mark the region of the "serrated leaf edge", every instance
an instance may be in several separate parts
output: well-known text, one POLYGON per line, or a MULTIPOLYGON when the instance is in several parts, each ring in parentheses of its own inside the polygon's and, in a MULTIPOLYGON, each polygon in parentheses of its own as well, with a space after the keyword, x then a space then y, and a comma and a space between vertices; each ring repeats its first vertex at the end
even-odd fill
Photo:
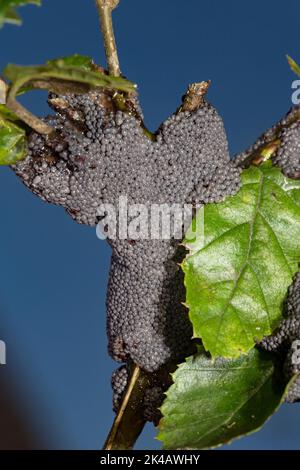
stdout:
MULTIPOLYGON (((174 449, 164 448, 163 446, 163 450, 201 450, 216 449, 221 447, 225 445, 229 445, 235 441, 251 435, 261 430, 263 427, 272 417, 279 409, 284 402, 287 394, 291 385, 300 377, 300 373, 295 375, 294 375, 286 385, 281 399, 279 403, 272 413, 266 418, 262 425, 250 431, 218 444, 214 446, 206 447, 200 449, 196 449, 191 447, 178 448, 174 449)), ((178 367, 174 373, 170 374, 173 382, 172 384, 164 394, 166 398, 164 399, 166 400, 171 392, 171 388, 175 385, 176 375, 179 370, 184 367, 184 365, 193 360, 196 356, 188 356, 184 362, 178 365, 178 367)), ((164 403, 158 408, 162 415, 162 417, 157 427, 159 431, 155 439, 163 443, 163 438, 162 434, 163 432, 160 428, 161 425, 163 425, 164 416, 162 411, 164 403)), ((216 362, 212 357, 212 363, 216 362)), ((253 347, 248 353, 253 350, 253 347)))

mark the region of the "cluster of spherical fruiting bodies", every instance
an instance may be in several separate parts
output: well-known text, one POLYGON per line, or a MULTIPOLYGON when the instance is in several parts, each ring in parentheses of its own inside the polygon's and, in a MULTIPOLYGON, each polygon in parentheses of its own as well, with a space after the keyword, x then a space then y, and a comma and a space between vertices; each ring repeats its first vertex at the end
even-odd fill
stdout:
MULTIPOLYGON (((285 317, 280 326, 271 336, 264 338, 260 345, 265 350, 278 354, 284 361, 284 372, 287 382, 293 377, 300 373, 300 272, 295 277, 293 283, 289 289, 284 308, 284 313, 285 317)), ((292 403, 295 402, 300 401, 300 377, 295 379, 294 383, 290 386, 285 400, 292 403)))
MULTIPOLYGON (((158 131, 155 142, 148 139, 136 118, 128 113, 114 110, 108 93, 94 91, 84 95, 50 96, 50 103, 59 108, 59 112, 46 120, 56 129, 57 136, 51 139, 32 133, 29 142, 29 156, 13 168, 30 189, 44 200, 63 206, 77 222, 93 226, 100 222, 99 207, 104 204, 112 204, 118 211, 119 197, 126 196, 128 205, 142 204, 151 212, 152 205, 197 204, 218 201, 227 195, 236 192, 239 186, 239 172, 230 161, 227 143, 222 121, 214 108, 206 103, 193 112, 179 112, 167 120, 158 131)), ((113 251, 107 299, 109 349, 113 358, 123 362, 131 359, 142 368, 151 372, 156 370, 170 359, 186 350, 191 338, 191 327, 181 304, 185 300, 181 271, 177 263, 181 262, 179 245, 180 239, 151 239, 150 228, 148 233, 140 239, 109 238, 113 251)))
MULTIPOLYGON (((34 133, 30 134, 28 156, 12 168, 30 190, 46 201, 62 206, 79 223, 95 227, 103 218, 98 209, 107 204, 113 206, 118 217, 120 197, 126 197, 128 205, 142 204, 150 215, 153 205, 190 204, 194 207, 211 202, 218 202, 228 195, 237 193, 240 182, 240 169, 237 163, 230 160, 227 140, 222 120, 215 109, 204 100, 193 110, 180 110, 164 122, 156 134, 155 141, 149 139, 142 128, 138 103, 133 98, 131 108, 135 112, 119 111, 115 105, 114 94, 103 90, 95 90, 85 94, 50 95, 49 102, 57 114, 45 119, 55 130, 54 135, 44 136, 34 133)), ((130 237, 107 236, 112 249, 112 258, 107 298, 107 326, 110 354, 115 360, 125 363, 130 360, 148 372, 156 371, 170 360, 176 361, 190 349, 192 330, 183 303, 185 299, 182 270, 178 266, 184 256, 180 237, 171 236, 167 239, 153 239, 150 228, 146 235, 130 237)), ((114 405, 115 409, 124 390, 128 374, 125 366, 112 377, 115 394, 114 405)), ((134 222, 132 215, 128 222, 134 222)), ((288 136, 289 142, 294 137, 288 136)))

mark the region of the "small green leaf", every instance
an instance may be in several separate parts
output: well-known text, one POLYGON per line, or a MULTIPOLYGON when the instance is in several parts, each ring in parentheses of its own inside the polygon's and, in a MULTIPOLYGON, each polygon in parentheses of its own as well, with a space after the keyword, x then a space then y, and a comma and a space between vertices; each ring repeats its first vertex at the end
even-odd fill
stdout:
POLYGON ((271 334, 282 318, 282 305, 288 289, 292 282, 293 276, 299 269, 300 255, 300 182, 286 178, 278 168, 273 168, 268 162, 262 166, 249 168, 242 173, 240 191, 235 195, 218 204, 209 204, 199 210, 196 219, 199 235, 193 242, 185 241, 190 253, 183 264, 187 294, 187 304, 194 330, 194 336, 201 338, 205 347, 213 357, 221 356, 231 358, 247 352, 265 336, 271 334))
POLYGON ((206 355, 200 352, 194 357, 187 358, 187 362, 179 366, 173 377, 174 383, 169 389, 161 410, 163 417, 159 425, 159 432, 158 439, 162 441, 164 449, 203 449, 217 446, 227 443, 236 438, 257 431, 264 423, 277 409, 281 403, 285 394, 284 381, 280 374, 272 355, 253 349, 248 355, 232 360, 219 358, 214 362, 206 355))
POLYGON ((74 67, 88 71, 95 71, 95 65, 90 57, 77 54, 73 54, 75 55, 60 58, 47 61, 47 63, 46 64, 53 67, 57 67, 61 68, 66 67, 74 67))
POLYGON ((0 104, 0 120, 1 118, 1 117, 5 119, 6 120, 15 122, 20 120, 18 116, 16 115, 5 106, 7 105, 0 104))
MULTIPOLYGON (((29 85, 29 89, 34 87, 34 80, 38 80, 57 79, 68 82, 75 82, 85 84, 92 87, 97 87, 113 89, 131 93, 136 91, 136 86, 131 82, 121 77, 113 77, 97 71, 89 70, 85 59, 81 59, 77 56, 77 65, 66 65, 64 59, 60 59, 58 63, 54 61, 45 65, 37 66, 21 66, 10 64, 4 69, 4 75, 12 82, 9 89, 9 95, 11 98, 16 96, 24 87, 29 85)), ((75 62, 74 55, 73 62, 75 62)))
POLYGON ((300 76, 300 68, 296 62, 289 56, 287 56, 287 59, 290 66, 293 72, 299 76, 300 76))
POLYGON ((18 13, 16 9, 17 8, 24 5, 32 4, 40 6, 41 4, 41 0, 0 0, 0 29, 4 23, 8 23, 18 25, 22 24, 22 20, 18 13))
POLYGON ((0 165, 9 165, 14 164, 19 161, 26 157, 26 142, 25 131, 14 123, 5 120, 0 117, 0 165))
POLYGON ((9 8, 6 12, 5 18, 5 22, 11 24, 16 25, 20 25, 22 24, 22 20, 20 16, 17 11, 13 8, 9 8))

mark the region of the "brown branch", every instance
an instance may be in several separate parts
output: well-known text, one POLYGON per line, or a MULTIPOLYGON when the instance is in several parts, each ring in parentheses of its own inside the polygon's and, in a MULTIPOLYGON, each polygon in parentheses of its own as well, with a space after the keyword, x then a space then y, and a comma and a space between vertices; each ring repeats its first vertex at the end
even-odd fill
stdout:
POLYGON ((25 108, 13 98, 8 95, 6 106, 24 122, 30 127, 37 132, 41 134, 51 134, 54 130, 53 128, 44 122, 29 111, 25 108))
MULTIPOLYGON (((112 16, 112 11, 119 5, 119 0, 96 0, 96 3, 99 14, 101 28, 102 32, 107 63, 109 74, 116 77, 121 75, 116 43, 113 27, 112 16)), ((114 101, 117 108, 134 116, 139 121, 144 133, 150 140, 155 141, 156 138, 154 134, 147 129, 135 106, 131 100, 130 93, 125 98, 124 94, 116 92, 114 96, 114 101)))
POLYGON ((96 4, 98 9, 100 19, 100 23, 104 41, 104 44, 107 62, 109 74, 116 77, 121 75, 116 43, 114 33, 112 19, 112 11, 119 4, 119 0, 96 0, 96 4))
POLYGON ((193 112, 200 108, 203 105, 205 96, 211 83, 209 79, 208 81, 203 81, 198 83, 194 83, 189 86, 187 91, 183 98, 183 102, 181 106, 178 111, 179 112, 186 111, 193 112))
POLYGON ((256 150, 254 151, 248 156, 243 161, 240 165, 240 166, 247 167, 251 165, 258 166, 262 164, 265 161, 269 160, 279 148, 281 144, 281 143, 280 139, 274 139, 273 141, 264 144, 256 150))
POLYGON ((149 387, 150 381, 150 376, 135 365, 133 367, 130 380, 119 410, 104 446, 103 450, 128 450, 132 449, 138 437, 142 431, 146 422, 143 416, 143 398, 146 388, 149 387))
MULTIPOLYGON (((89 92, 90 87, 89 85, 75 82, 69 82, 57 79, 36 79, 29 82, 28 87, 34 89, 40 89, 47 90, 56 94, 61 95, 72 93, 80 94, 89 92)), ((7 96, 6 106, 19 117, 21 121, 25 122, 30 128, 41 134, 48 135, 55 132, 54 128, 44 122, 24 107, 15 99, 14 94, 10 95, 9 90, 7 96)), ((1 88, 1 81, 0 86, 1 88)))
POLYGON ((263 162, 271 158, 281 145, 280 134, 284 128, 288 128, 297 121, 300 121, 300 106, 291 109, 285 117, 265 133, 248 149, 235 157, 236 164, 244 169, 252 165, 259 166, 263 162))

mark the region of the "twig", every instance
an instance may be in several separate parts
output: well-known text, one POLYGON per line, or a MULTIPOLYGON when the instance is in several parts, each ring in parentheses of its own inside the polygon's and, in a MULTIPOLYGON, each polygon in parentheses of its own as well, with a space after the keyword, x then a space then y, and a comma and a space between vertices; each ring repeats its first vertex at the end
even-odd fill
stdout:
POLYGON ((120 409, 115 419, 112 427, 104 446, 103 450, 128 450, 132 449, 146 422, 143 416, 143 396, 146 388, 149 386, 150 380, 149 376, 138 367, 135 365, 132 371, 131 378, 124 397, 122 401, 120 409))
POLYGON ((245 167, 252 165, 256 166, 260 166, 263 162, 270 159, 280 147, 281 143, 280 139, 274 139, 274 140, 268 143, 264 144, 258 149, 251 154, 242 162, 242 166, 245 167))
POLYGON ((121 73, 120 68, 115 38, 113 29, 112 16, 112 10, 116 8, 119 3, 119 0, 96 0, 96 4, 98 9, 100 19, 100 23, 104 41, 104 44, 107 62, 109 74, 113 76, 120 76, 121 73))
POLYGON ((209 81, 203 81, 198 83, 194 83, 189 86, 187 91, 183 98, 183 102, 181 106, 178 111, 179 112, 186 111, 193 112, 203 106, 205 96, 212 81, 208 80, 209 81))
MULTIPOLYGON (((300 107, 298 106, 293 109, 278 123, 260 137, 257 142, 252 145, 249 149, 236 156, 236 161, 237 165, 243 168, 247 168, 251 165, 259 166, 263 162, 270 159, 276 152, 281 145, 280 134, 283 129, 288 128, 294 123, 300 121, 300 107), (261 145, 260 142, 264 142, 261 145)), ((300 179, 300 173, 299 176, 295 179, 300 179)))
MULTIPOLYGON (((120 0, 95 0, 98 8, 103 35, 106 55, 108 64, 108 69, 111 76, 118 77, 121 75, 118 58, 116 44, 113 30, 112 17, 112 11, 118 4, 120 0)), ((50 134, 56 132, 53 128, 34 115, 26 109, 17 101, 13 92, 9 90, 6 103, 7 107, 19 117, 23 121, 35 131, 41 134, 50 134)), ((41 80, 37 80, 37 84, 42 88, 47 88, 49 82, 41 80)), ((56 89, 59 89, 59 82, 54 83, 56 89)))
MULTIPOLYGON (((120 0, 96 0, 96 4, 99 12, 100 24, 104 41, 104 45, 108 69, 110 75, 117 77, 121 75, 116 43, 115 38, 112 19, 112 12, 118 5, 120 0)), ((151 133, 146 127, 142 119, 139 115, 139 113, 135 108, 130 99, 130 94, 127 94, 127 98, 124 97, 124 94, 116 92, 114 96, 114 101, 117 108, 134 116, 139 121, 145 135, 152 141, 156 140, 155 134, 151 133)))
POLYGON ((37 132, 41 134, 51 134, 54 130, 53 128, 34 115, 25 108, 13 98, 8 95, 6 106, 24 122, 30 127, 37 132))

